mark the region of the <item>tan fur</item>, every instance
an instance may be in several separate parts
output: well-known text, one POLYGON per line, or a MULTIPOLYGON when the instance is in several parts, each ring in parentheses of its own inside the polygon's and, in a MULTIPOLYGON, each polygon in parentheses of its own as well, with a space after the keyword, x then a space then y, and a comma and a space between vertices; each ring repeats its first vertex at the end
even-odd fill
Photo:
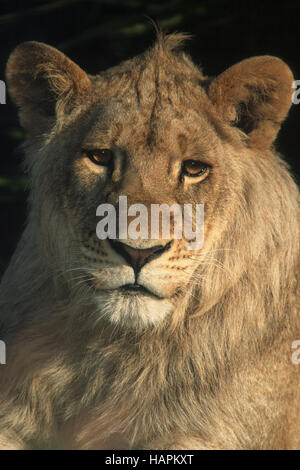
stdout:
POLYGON ((28 134, 25 165, 31 179, 28 224, 1 285, 0 336, 7 344, 7 364, 0 366, 0 447, 6 449, 101 449, 135 448, 176 449, 300 449, 299 367, 291 362, 293 340, 299 339, 299 193, 286 165, 271 145, 290 106, 293 77, 288 67, 279 59, 270 56, 252 58, 235 65, 211 81, 178 48, 184 35, 159 36, 156 44, 144 54, 96 76, 89 76, 59 51, 40 43, 23 43, 12 53, 7 66, 7 83, 28 134), (160 298, 150 300, 139 295, 125 298, 118 288, 133 279, 132 269, 109 244, 96 238, 96 207, 103 201, 117 205, 119 195, 128 195, 128 203, 205 204, 205 238, 202 250, 188 251, 185 240, 174 240, 169 250, 143 267, 139 280, 160 298), (209 176, 199 183, 179 176, 182 159, 199 159, 210 166, 209 176), (81 148, 111 148, 115 154, 112 174, 83 157, 81 148))

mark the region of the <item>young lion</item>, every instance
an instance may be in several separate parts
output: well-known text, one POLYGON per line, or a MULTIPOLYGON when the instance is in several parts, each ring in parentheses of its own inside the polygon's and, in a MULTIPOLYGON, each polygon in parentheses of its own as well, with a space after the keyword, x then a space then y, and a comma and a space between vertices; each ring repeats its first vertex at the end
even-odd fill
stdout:
POLYGON ((156 44, 145 53, 95 76, 88 75, 57 49, 38 42, 24 42, 11 54, 7 66, 7 84, 12 98, 19 109, 21 122, 27 132, 26 167, 31 179, 28 222, 16 252, 1 284, 1 338, 7 345, 7 365, 0 365, 0 444, 2 449, 291 449, 300 448, 300 368, 292 360, 292 343, 299 338, 299 226, 300 222, 299 193, 287 167, 271 145, 291 105, 293 75, 286 64, 276 57, 267 56, 245 59, 210 81, 179 48, 184 35, 159 35, 156 44), (139 202, 150 208, 151 204, 204 204, 204 243, 201 249, 189 250, 185 238, 137 239, 130 237, 100 240, 96 233, 96 208, 103 202, 118 208, 119 196, 127 196, 128 206, 139 202))

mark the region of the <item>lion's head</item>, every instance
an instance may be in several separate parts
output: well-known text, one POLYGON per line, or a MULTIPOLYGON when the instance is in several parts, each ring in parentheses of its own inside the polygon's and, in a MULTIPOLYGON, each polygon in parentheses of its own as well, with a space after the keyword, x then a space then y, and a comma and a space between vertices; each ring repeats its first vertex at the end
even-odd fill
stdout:
POLYGON ((26 160, 32 182, 30 226, 41 256, 52 274, 57 290, 63 286, 74 298, 92 305, 93 319, 104 318, 122 326, 141 327, 199 314, 211 308, 239 280, 251 271, 253 276, 267 266, 269 284, 275 283, 276 272, 270 269, 278 252, 283 267, 292 256, 292 212, 296 212, 297 193, 284 164, 273 151, 271 146, 291 104, 293 78, 290 69, 279 59, 271 56, 255 57, 236 64, 214 79, 208 79, 178 47, 183 39, 181 35, 160 36, 153 48, 141 55, 95 76, 89 76, 62 53, 47 45, 35 42, 22 43, 10 57, 7 68, 7 80, 11 96, 19 108, 21 122, 27 131, 26 160), (201 248, 189 251, 186 238, 176 238, 172 229, 168 238, 135 239, 128 237, 100 240, 96 233, 98 205, 107 203, 119 210, 119 196, 127 196, 127 205, 142 204, 150 209, 153 204, 204 205, 204 242, 201 248))

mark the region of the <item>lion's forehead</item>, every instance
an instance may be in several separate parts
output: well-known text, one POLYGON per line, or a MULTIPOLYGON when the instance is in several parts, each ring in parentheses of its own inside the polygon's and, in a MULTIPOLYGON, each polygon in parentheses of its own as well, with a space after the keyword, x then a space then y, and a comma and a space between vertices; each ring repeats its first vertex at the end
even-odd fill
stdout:
POLYGON ((207 111, 205 106, 198 106, 180 107, 169 104, 160 107, 153 100, 152 105, 148 110, 138 106, 133 102, 129 102, 125 99, 112 99, 100 108, 99 112, 95 112, 81 144, 90 146, 111 145, 130 150, 131 155, 138 151, 143 155, 143 149, 152 151, 156 149, 160 151, 160 159, 167 158, 172 151, 178 154, 182 154, 187 150, 201 151, 204 155, 218 146, 222 141, 222 137, 207 111))

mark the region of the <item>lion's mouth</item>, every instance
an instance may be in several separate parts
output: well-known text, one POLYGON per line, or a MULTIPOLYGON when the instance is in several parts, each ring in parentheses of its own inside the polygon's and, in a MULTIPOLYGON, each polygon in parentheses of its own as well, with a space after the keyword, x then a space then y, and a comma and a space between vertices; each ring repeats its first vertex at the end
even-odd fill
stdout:
POLYGON ((164 297, 158 295, 152 291, 151 291, 142 285, 137 283, 126 284, 113 288, 109 288, 97 287, 91 280, 87 280, 86 282, 95 289, 96 292, 110 292, 117 291, 127 296, 134 296, 141 295, 161 300, 162 299, 164 299, 164 297))
POLYGON ((119 290, 126 294, 130 295, 141 294, 148 296, 154 297, 158 299, 159 299, 163 298, 155 294, 143 286, 137 283, 133 284, 126 284, 120 287, 119 290))

